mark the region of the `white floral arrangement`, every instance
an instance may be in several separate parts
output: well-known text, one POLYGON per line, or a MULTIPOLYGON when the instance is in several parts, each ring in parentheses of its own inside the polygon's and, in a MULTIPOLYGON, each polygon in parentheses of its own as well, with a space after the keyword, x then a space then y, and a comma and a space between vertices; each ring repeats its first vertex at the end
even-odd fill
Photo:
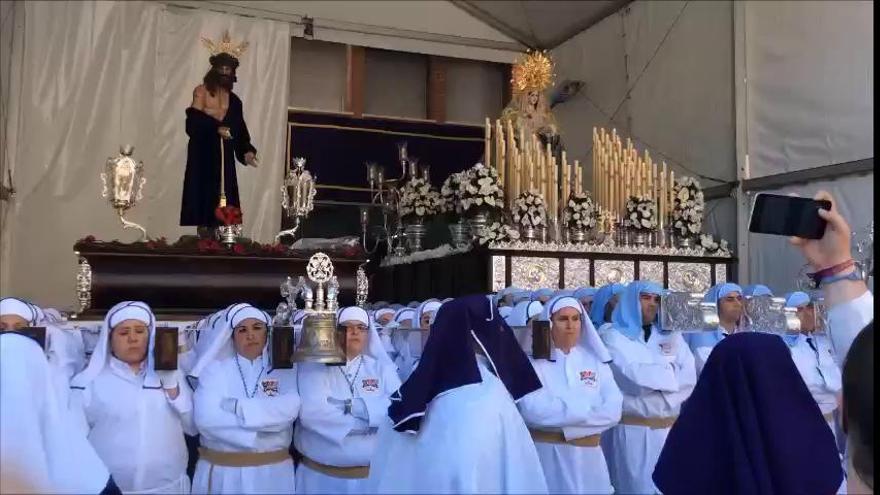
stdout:
POLYGON ((400 194, 399 211, 401 216, 406 219, 411 220, 415 218, 425 218, 436 214, 439 208, 440 202, 439 194, 434 190, 429 182, 422 178, 415 178, 406 183, 401 189, 400 194))
POLYGON ((705 234, 700 234, 700 246, 710 254, 730 257, 732 254, 728 242, 722 238, 717 242, 711 234, 703 233, 705 234))
POLYGON ((702 226, 702 219, 705 206, 703 193, 698 181, 691 177, 684 176, 676 180, 673 187, 674 201, 672 213, 674 232, 681 237, 694 237, 700 233, 702 226))
POLYGON ((495 221, 485 227, 482 235, 476 237, 476 242, 480 245, 484 245, 494 243, 515 241, 519 239, 519 234, 517 230, 505 224, 495 221))
POLYGON ((473 167, 467 170, 462 178, 460 185, 460 201, 463 212, 493 210, 500 209, 503 205, 503 191, 496 170, 478 163, 473 167))
POLYGON ((626 211, 626 217, 624 221, 624 225, 635 230, 652 230, 656 228, 658 224, 656 209, 656 205, 650 198, 644 197, 630 196, 625 205, 626 211))
POLYGON ((439 213, 451 213, 457 216, 461 215, 463 212, 461 201, 461 184, 465 177, 467 172, 463 171, 449 175, 440 188, 440 198, 439 213))
POLYGON ((566 223, 571 228, 578 228, 588 230, 592 229, 596 226, 597 220, 597 213, 595 205, 589 195, 585 194, 572 194, 569 199, 563 212, 566 223))
POLYGON ((514 201, 512 214, 514 223, 523 227, 527 227, 538 228, 546 225, 546 204, 543 197, 536 191, 530 190, 522 192, 514 201))

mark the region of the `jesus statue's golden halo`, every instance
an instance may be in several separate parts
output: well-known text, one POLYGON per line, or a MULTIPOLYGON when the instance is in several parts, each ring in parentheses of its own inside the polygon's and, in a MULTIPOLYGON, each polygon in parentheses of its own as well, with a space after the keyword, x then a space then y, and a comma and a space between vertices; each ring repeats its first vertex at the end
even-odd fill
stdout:
POLYGON ((553 62, 545 51, 529 51, 516 62, 512 69, 511 83, 514 91, 518 92, 537 91, 543 91, 552 85, 554 76, 553 72, 554 66, 553 62))
POLYGON ((243 40, 239 43, 235 43, 231 38, 228 30, 226 30, 220 40, 216 41, 217 42, 205 37, 201 37, 202 43, 207 47, 213 57, 214 56, 223 53, 225 53, 239 60, 246 50, 249 44, 248 42, 243 40))

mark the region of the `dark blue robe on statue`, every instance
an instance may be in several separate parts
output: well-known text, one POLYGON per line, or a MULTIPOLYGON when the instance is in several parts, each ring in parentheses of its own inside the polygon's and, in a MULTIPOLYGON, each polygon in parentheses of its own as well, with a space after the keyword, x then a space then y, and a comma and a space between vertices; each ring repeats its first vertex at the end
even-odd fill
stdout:
POLYGON ((225 190, 227 206, 240 207, 235 164, 235 158, 241 163, 245 163, 244 154, 250 152, 256 153, 256 149, 251 145, 249 132, 243 117, 242 102, 235 93, 230 93, 228 110, 223 120, 219 121, 204 112, 191 107, 186 109, 186 130, 189 140, 180 219, 180 226, 208 226, 213 227, 219 225, 214 212, 219 204, 220 176, 220 159, 221 161, 219 127, 229 127, 233 139, 224 141, 225 181, 225 190))

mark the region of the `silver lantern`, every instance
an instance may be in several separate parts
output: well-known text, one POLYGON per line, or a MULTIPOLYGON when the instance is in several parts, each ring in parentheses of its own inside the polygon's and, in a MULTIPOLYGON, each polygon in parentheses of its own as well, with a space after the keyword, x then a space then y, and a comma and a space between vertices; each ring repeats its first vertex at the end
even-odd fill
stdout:
POLYGON ((141 225, 124 219, 125 212, 134 207, 136 203, 142 199, 142 193, 145 182, 143 162, 135 161, 131 156, 135 147, 131 145, 125 145, 120 148, 119 155, 106 159, 105 170, 101 175, 102 185, 102 197, 107 198, 112 206, 116 211, 124 229, 133 228, 139 230, 141 234, 139 240, 144 241, 147 237, 146 230, 141 225))
POLYGON ((306 158, 297 157, 293 159, 294 166, 288 170, 282 188, 282 206, 288 219, 293 217, 294 223, 292 228, 280 231, 275 237, 276 242, 284 235, 294 236, 300 226, 302 219, 307 217, 314 207, 314 198, 316 193, 315 178, 305 168, 306 158))

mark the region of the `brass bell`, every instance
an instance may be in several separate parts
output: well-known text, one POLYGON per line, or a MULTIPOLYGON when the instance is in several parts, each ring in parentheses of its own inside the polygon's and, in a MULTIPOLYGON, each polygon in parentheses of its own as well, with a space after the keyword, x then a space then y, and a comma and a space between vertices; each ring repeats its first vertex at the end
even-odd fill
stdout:
POLYGON ((346 342, 346 334, 345 327, 337 327, 335 313, 315 312, 305 318, 300 340, 293 354, 293 362, 314 362, 328 364, 346 364, 345 348, 346 342))

